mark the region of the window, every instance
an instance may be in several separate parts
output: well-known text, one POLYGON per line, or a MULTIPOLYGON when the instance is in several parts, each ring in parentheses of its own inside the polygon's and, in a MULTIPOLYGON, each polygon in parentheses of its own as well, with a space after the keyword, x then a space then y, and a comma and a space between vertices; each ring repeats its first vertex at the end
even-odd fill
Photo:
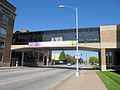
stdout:
POLYGON ((41 52, 39 56, 39 61, 42 62, 43 62, 43 54, 41 52))
POLYGON ((2 41, 0 41, 0 46, 4 46, 4 42, 2 41))
POLYGON ((52 36, 51 41, 63 41, 63 37, 53 37, 52 36))
POLYGON ((2 17, 2 23, 8 25, 8 19, 9 17, 7 15, 3 14, 2 17))
POLYGON ((6 29, 0 27, 0 36, 5 37, 6 35, 6 29))
POLYGON ((2 53, 0 53, 0 61, 2 61, 2 53))
POLYGON ((34 59, 38 59, 38 52, 34 52, 34 59))

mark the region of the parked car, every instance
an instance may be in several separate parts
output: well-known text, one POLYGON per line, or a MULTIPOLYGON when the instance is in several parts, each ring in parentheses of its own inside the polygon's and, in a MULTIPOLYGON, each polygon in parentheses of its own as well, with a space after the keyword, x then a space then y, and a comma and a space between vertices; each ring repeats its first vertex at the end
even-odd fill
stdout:
POLYGON ((72 64, 71 63, 67 63, 67 66, 71 66, 72 64))
POLYGON ((97 63, 93 64, 96 65, 100 65, 97 63))

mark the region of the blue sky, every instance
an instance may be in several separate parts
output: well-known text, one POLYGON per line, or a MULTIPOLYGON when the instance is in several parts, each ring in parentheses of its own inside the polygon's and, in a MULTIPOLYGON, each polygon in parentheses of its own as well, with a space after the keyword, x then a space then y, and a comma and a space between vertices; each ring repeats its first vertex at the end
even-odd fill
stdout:
POLYGON ((76 7, 78 8, 79 20, 79 27, 95 27, 100 25, 115 24, 120 24, 120 0, 7 0, 15 6, 17 7, 17 13, 14 30, 25 30, 23 29, 32 30, 49 30, 67 28, 75 28, 75 13, 72 9, 68 8, 59 8, 58 6, 61 4, 63 4, 67 6, 71 6, 76 7))
MULTIPOLYGON (((27 30, 34 31, 47 30, 51 30, 69 28, 75 28, 75 13, 72 9, 68 8, 59 8, 59 5, 71 6, 79 8, 78 9, 79 27, 79 28, 84 27, 97 27, 101 25, 118 24, 120 24, 120 0, 7 0, 11 3, 17 8, 16 14, 17 14, 15 22, 15 25, 14 30, 27 30)), ((88 55, 93 55, 97 56, 96 54, 93 53, 88 55)))
MULTIPOLYGON (((83 59, 84 60, 86 60, 86 51, 87 53, 87 61, 88 61, 90 56, 94 56, 98 57, 98 52, 94 52, 88 51, 79 50, 79 52, 81 56, 83 59)), ((76 50, 66 50, 65 52, 66 56, 67 54, 73 56, 75 55, 76 50)), ((53 51, 53 53, 61 53, 61 51, 53 51)))

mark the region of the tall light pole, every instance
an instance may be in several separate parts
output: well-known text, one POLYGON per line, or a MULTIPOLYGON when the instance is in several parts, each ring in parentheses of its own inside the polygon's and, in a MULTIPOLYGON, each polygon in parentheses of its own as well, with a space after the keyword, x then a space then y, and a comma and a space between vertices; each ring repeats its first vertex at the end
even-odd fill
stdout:
POLYGON ((84 41, 84 42, 86 45, 86 51, 85 49, 86 53, 86 67, 88 63, 87 62, 87 40, 84 41))
MULTIPOLYGON (((64 8, 65 7, 73 9, 76 13, 76 50, 77 50, 76 54, 78 55, 78 14, 77 8, 72 8, 74 7, 61 5, 60 4, 59 8, 64 8)), ((75 76, 78 77, 79 77, 78 64, 78 56, 77 57, 76 69, 76 73, 75 76)))

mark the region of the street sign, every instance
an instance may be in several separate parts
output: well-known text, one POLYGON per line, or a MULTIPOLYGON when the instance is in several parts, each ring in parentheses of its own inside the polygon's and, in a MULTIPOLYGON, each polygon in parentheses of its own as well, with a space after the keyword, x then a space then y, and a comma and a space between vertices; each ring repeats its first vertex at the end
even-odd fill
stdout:
POLYGON ((75 52, 75 56, 80 56, 80 53, 79 52, 75 52))
POLYGON ((80 59, 80 54, 81 53, 77 52, 75 54, 75 59, 80 59))
POLYGON ((80 56, 75 56, 75 59, 80 59, 80 56))

